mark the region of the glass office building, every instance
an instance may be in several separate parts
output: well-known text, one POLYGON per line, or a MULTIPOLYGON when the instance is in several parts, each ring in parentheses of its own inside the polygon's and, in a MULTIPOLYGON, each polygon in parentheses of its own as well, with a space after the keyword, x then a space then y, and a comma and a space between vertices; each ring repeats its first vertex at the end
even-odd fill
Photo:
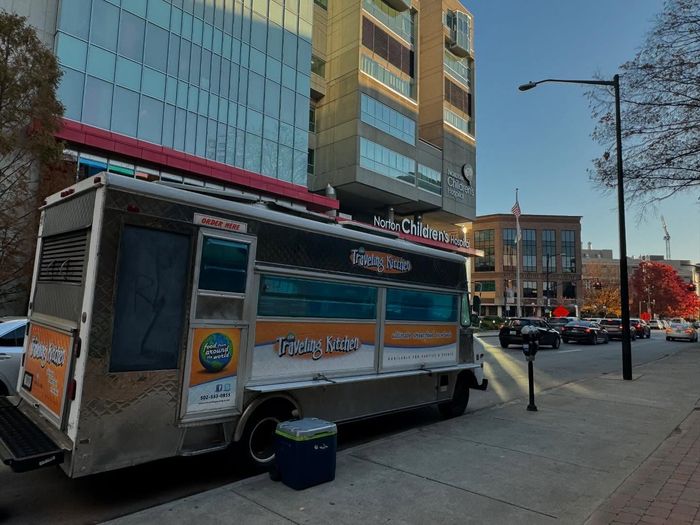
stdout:
POLYGON ((313 0, 65 0, 59 3, 55 48, 63 74, 58 95, 65 107, 65 117, 83 124, 306 187, 307 167, 313 0))

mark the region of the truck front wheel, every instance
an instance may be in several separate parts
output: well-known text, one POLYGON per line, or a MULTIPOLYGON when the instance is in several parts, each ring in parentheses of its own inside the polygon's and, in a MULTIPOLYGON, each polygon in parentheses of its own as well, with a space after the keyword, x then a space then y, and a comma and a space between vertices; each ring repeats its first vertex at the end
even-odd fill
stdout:
POLYGON ((470 391, 467 380, 465 375, 460 375, 456 382, 452 400, 438 404, 438 409, 442 417, 446 419, 461 416, 466 410, 469 400, 470 391))

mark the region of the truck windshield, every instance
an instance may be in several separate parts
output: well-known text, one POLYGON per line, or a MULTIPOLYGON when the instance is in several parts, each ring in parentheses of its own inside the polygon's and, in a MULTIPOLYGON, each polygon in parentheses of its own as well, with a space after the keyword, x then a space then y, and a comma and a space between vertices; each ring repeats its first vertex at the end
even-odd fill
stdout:
POLYGON ((467 327, 471 325, 470 306, 469 301, 468 294, 463 294, 461 302, 461 309, 460 322, 462 326, 467 327))

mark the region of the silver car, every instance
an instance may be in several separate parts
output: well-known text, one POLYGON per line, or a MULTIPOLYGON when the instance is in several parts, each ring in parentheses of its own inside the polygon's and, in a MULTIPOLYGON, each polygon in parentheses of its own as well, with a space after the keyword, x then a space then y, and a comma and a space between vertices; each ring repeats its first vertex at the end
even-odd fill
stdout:
POLYGON ((27 322, 26 318, 13 319, 0 322, 0 395, 15 395, 20 365, 23 351, 23 347, 27 322))
POLYGON ((666 330, 666 341, 673 341, 681 339, 690 341, 691 342, 698 342, 698 333, 694 327, 688 323, 671 323, 671 327, 666 330))

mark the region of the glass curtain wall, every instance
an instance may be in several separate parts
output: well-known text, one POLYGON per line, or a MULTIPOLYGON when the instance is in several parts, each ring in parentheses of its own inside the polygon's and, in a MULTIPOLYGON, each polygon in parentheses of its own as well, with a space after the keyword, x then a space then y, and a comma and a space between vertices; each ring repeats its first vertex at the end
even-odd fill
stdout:
POLYGON ((66 117, 86 124, 301 185, 306 185, 309 93, 313 0, 258 0, 242 2, 237 0, 143 0, 116 2, 104 0, 73 0, 61 2, 57 30, 56 51, 63 74, 58 95, 66 110, 66 117))

